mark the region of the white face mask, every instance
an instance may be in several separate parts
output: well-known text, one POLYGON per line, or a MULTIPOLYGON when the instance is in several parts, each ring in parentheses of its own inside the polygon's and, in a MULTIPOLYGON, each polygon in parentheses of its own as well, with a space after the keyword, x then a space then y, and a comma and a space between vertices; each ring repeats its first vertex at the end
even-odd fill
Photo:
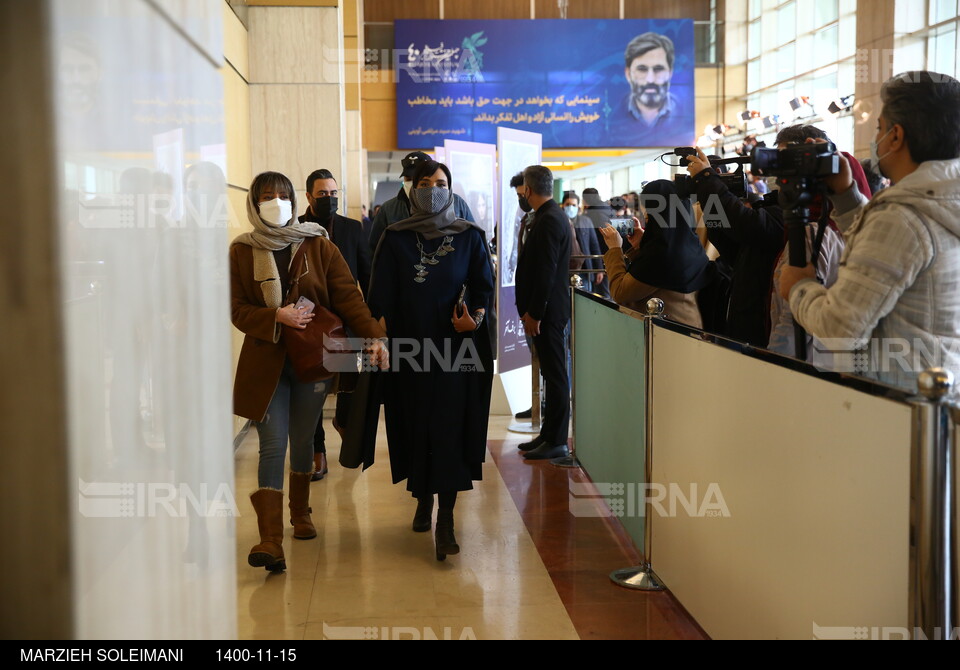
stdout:
POLYGON ((890 155, 893 152, 888 152, 881 157, 879 154, 879 144, 892 132, 893 128, 890 128, 880 139, 871 143, 871 160, 873 168, 883 177, 886 177, 881 168, 880 161, 890 155))
POLYGON ((409 200, 411 191, 413 184, 412 180, 410 181, 404 181, 403 186, 404 191, 409 200))
POLYGON ((286 226, 292 218, 292 203, 288 200, 281 200, 279 197, 272 200, 261 202, 259 205, 261 219, 268 225, 277 228, 286 226))
POLYGON ((564 207, 564 210, 568 218, 573 219, 577 216, 578 210, 577 206, 571 206, 564 207))

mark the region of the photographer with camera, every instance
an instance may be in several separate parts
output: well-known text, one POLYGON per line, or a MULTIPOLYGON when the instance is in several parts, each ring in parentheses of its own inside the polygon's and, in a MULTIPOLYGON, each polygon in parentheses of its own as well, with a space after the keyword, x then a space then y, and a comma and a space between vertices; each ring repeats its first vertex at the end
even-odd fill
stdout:
POLYGON ((703 212, 708 238, 720 254, 720 258, 732 271, 729 304, 725 329, 721 335, 759 347, 766 347, 769 340, 769 299, 774 263, 785 244, 783 216, 775 193, 769 194, 752 208, 746 207, 738 196, 731 192, 703 152, 697 149, 697 154, 686 156, 688 170, 693 180, 693 190, 703 212))
MULTIPOLYGON (((789 257, 781 193, 775 191, 748 205, 725 185, 705 155, 698 151, 698 155, 687 158, 699 202, 707 216, 708 237, 720 252, 720 256, 733 270, 726 336, 792 356, 797 354, 794 323, 788 304, 780 298, 777 291, 780 274, 789 257), (723 217, 720 228, 709 217, 720 205, 723 217)), ((819 275, 829 286, 835 278, 843 243, 838 231, 827 228, 824 232, 818 260, 819 275)), ((776 138, 777 151, 762 149, 777 156, 810 140, 827 140, 826 133, 813 126, 796 125, 783 129, 776 138)), ((804 229, 806 259, 810 257, 818 231, 817 222, 826 203, 822 197, 811 195, 809 206, 813 216, 804 229)), ((791 153, 783 154, 782 162, 787 171, 795 169, 794 162, 800 158, 791 153)), ((862 170, 857 176, 860 183, 867 189, 862 170)), ((804 357, 809 358, 810 347, 805 347, 804 357)))
MULTIPOLYGON (((790 142, 775 149, 757 148, 752 157, 753 168, 768 176, 779 188, 778 200, 784 216, 788 244, 775 265, 770 309, 772 330, 768 350, 814 363, 814 350, 824 348, 796 322, 787 302, 780 296, 780 280, 784 268, 791 264, 800 267, 805 266, 816 255, 817 277, 823 286, 831 287, 836 279, 844 243, 838 229, 830 217, 832 210, 825 187, 819 178, 838 173, 840 165, 836 147, 824 137, 809 137, 803 142, 790 142)), ((869 197, 870 191, 866 176, 852 155, 842 154, 855 165, 853 177, 863 193, 869 197)), ((833 368, 832 361, 817 360, 822 364, 833 368)))
POLYGON ((885 82, 881 91, 882 104, 872 162, 894 183, 869 202, 854 182, 851 162, 841 157, 839 174, 824 179, 832 194, 836 220, 847 241, 836 284, 828 289, 814 281, 815 268, 784 267, 780 287, 799 323, 820 340, 846 340, 847 348, 830 341, 831 349, 870 347, 870 368, 861 371, 884 382, 914 390, 919 372, 936 365, 960 374, 960 266, 960 81, 945 75, 922 71, 900 74, 885 82))
POLYGON ((640 204, 646 215, 646 225, 642 227, 639 218, 634 217, 632 234, 626 236, 609 224, 600 230, 608 249, 604 256, 604 264, 609 276, 611 295, 617 303, 644 313, 647 300, 658 298, 664 301, 666 318, 697 328, 702 328, 702 319, 697 303, 697 293, 713 280, 713 272, 704 250, 692 227, 694 220, 690 200, 679 196, 674 183, 664 180, 647 183, 640 196, 640 204), (624 235, 632 248, 625 254, 622 247, 624 235))

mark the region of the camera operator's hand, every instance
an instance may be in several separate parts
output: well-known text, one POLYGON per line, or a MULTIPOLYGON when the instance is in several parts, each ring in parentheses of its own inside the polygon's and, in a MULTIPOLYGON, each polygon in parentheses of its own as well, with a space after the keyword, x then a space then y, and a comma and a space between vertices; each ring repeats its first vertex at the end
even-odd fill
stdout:
MULTIPOLYGON (((843 193, 850 189, 854 183, 852 171, 848 161, 844 155, 838 151, 837 154, 840 159, 840 169, 839 174, 832 176, 823 178, 823 181, 833 194, 843 193)), ((825 139, 819 139, 807 138, 806 144, 817 143, 827 144, 825 139)))
POLYGON ((709 160, 702 150, 698 148, 696 156, 690 155, 684 157, 688 162, 687 169, 690 175, 694 177, 704 170, 711 167, 709 160))
POLYGON ((604 241, 609 249, 618 249, 622 247, 622 239, 619 233, 613 226, 608 224, 606 226, 599 228, 599 232, 603 237, 604 241))
POLYGON ((816 279, 816 269, 813 264, 808 264, 805 268, 800 268, 789 265, 785 265, 781 271, 780 282, 780 293, 782 298, 789 302, 790 292, 795 284, 804 279, 816 279))

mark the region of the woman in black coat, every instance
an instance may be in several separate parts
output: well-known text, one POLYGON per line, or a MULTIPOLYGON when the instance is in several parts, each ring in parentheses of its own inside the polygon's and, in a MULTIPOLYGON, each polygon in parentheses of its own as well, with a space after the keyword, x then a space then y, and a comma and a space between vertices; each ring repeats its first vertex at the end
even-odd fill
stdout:
POLYGON ((474 480, 480 480, 485 453, 493 369, 491 339, 485 317, 492 308, 494 292, 493 273, 485 235, 477 225, 455 216, 450 170, 440 162, 423 161, 414 174, 411 195, 412 216, 388 227, 376 250, 368 300, 373 316, 384 317, 393 355, 392 371, 387 377, 384 401, 393 483, 407 480, 407 489, 419 501, 412 530, 425 533, 431 529, 434 494, 438 495, 439 508, 436 526, 436 551, 438 560, 460 552, 453 531, 453 510, 458 492, 472 489, 474 480))

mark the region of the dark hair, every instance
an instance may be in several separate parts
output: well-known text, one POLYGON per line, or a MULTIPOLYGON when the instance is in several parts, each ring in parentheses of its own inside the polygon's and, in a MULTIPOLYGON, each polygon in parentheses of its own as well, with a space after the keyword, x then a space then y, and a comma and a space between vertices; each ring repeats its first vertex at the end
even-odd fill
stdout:
POLYGON ((873 195, 875 195, 883 189, 883 178, 877 171, 871 159, 865 159, 860 161, 868 184, 873 195))
POLYGON ((412 176, 413 188, 417 188, 419 181, 425 177, 430 177, 438 170, 442 170, 447 178, 447 187, 452 190, 452 178, 450 170, 445 164, 433 160, 419 161, 413 172, 412 176))
POLYGON ((599 194, 599 191, 595 188, 590 187, 583 190, 583 199, 585 208, 603 207, 604 203, 599 194))
POLYGON ((524 181, 523 172, 519 172, 511 178, 510 183, 510 188, 516 188, 524 185, 524 181))
POLYGON ((889 127, 900 125, 904 130, 911 158, 917 164, 933 160, 951 160, 960 157, 960 82, 950 76, 926 71, 913 71, 897 75, 883 84, 881 91, 883 106, 881 116, 887 120, 889 127))
POLYGON ((581 199, 575 191, 570 190, 563 193, 563 201, 570 199, 575 200, 579 204, 581 199))
POLYGON ((311 173, 306 180, 306 192, 312 194, 312 188, 316 180, 320 180, 333 179, 336 183, 336 180, 331 172, 326 169, 319 169, 311 173))
POLYGON ((664 35, 652 32, 648 32, 634 38, 628 45, 625 51, 625 67, 629 69, 635 59, 647 53, 656 49, 661 48, 666 52, 668 66, 672 72, 674 67, 675 53, 673 41, 668 37, 664 35))
POLYGON ((254 179, 249 190, 249 195, 258 212, 259 208, 260 197, 266 190, 271 189, 275 192, 280 191, 285 191, 289 196, 292 208, 292 212, 297 212, 295 191, 292 182, 282 173, 269 171, 258 174, 254 179))
POLYGON ((822 130, 812 125, 807 125, 799 124, 782 129, 778 134, 775 141, 775 145, 796 143, 801 144, 805 143, 806 139, 824 139, 829 140, 827 134, 822 130))
POLYGON ((542 197, 552 197, 553 193, 553 183, 554 179, 551 171, 547 168, 541 165, 528 166, 523 172, 524 180, 524 185, 530 188, 533 193, 542 197))
POLYGON ((226 189, 226 179, 223 172, 219 166, 214 163, 206 161, 201 161, 188 166, 183 175, 185 191, 191 177, 196 176, 198 180, 204 184, 204 191, 219 194, 226 189))

